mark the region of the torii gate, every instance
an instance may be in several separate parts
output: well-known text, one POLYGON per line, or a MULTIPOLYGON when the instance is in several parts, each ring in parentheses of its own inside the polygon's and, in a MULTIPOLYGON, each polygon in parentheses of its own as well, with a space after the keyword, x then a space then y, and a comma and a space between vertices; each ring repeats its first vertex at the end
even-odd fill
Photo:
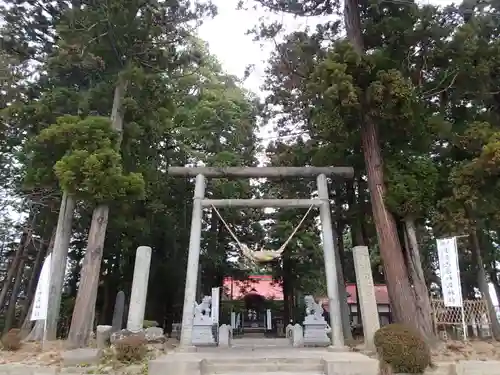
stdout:
POLYGON ((342 350, 344 346, 344 339, 342 329, 338 284, 336 280, 337 271, 336 267, 334 242, 327 180, 327 176, 333 179, 348 179, 353 177, 354 171, 352 167, 233 167, 221 168, 199 167, 168 167, 168 174, 173 176, 196 177, 193 205, 183 309, 180 344, 180 349, 186 349, 192 346, 192 333, 196 292, 197 288, 203 211, 203 207, 286 207, 290 208, 319 206, 328 298, 329 304, 332 347, 342 350), (205 178, 292 178, 295 177, 317 177, 318 199, 205 199, 205 178))

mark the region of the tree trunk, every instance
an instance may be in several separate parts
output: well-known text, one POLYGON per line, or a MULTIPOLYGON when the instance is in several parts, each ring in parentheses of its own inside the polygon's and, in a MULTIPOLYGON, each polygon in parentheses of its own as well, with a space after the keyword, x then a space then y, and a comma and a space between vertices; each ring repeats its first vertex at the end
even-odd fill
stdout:
POLYGON ((496 260, 492 265, 492 270, 490 273, 490 282, 493 284, 495 291, 497 299, 497 301, 492 301, 495 303, 493 304, 497 303, 497 305, 500 305, 500 283, 498 277, 497 269, 495 267, 496 260))
MULTIPOLYGON (((416 314, 416 303, 406 268, 394 218, 387 208, 384 201, 386 190, 384 178, 383 163, 378 136, 378 131, 375 122, 364 112, 361 127, 361 137, 366 169, 374 220, 382 259, 388 292, 391 302, 393 316, 395 321, 405 323, 419 330, 423 336, 429 339, 433 337, 433 333, 422 326, 414 318, 416 314)), ((364 45, 362 35, 358 0, 345 0, 344 14, 347 34, 349 39, 357 52, 362 55, 364 54, 364 45)))
POLYGON ((492 330, 492 335, 495 340, 500 341, 500 323, 497 318, 496 312, 491 299, 487 277, 482 257, 480 244, 479 240, 478 229, 473 229, 470 234, 470 239, 472 248, 476 259, 478 271, 478 286, 483 298, 486 302, 490 317, 492 330))
MULTIPOLYGON (((350 228, 351 232, 351 238, 353 246, 366 246, 366 243, 363 234, 361 215, 363 211, 363 207, 360 200, 364 197, 361 193, 361 188, 358 181, 358 200, 356 201, 355 179, 353 179, 352 184, 348 183, 347 188, 347 194, 351 220, 350 228)), ((356 324, 361 327, 362 325, 361 305, 359 295, 357 283, 355 281, 356 301, 357 320, 356 324)))
MULTIPOLYGON (((75 348, 83 347, 87 345, 92 327, 100 275, 100 270, 109 213, 109 206, 106 204, 100 204, 94 209, 89 234, 87 249, 84 258, 81 273, 80 282, 74 308, 72 318, 68 339, 69 346, 75 348)), ((119 145, 122 139, 123 125, 123 120, 122 105, 128 84, 127 80, 119 75, 114 93, 113 106, 111 116, 111 127, 120 134, 119 145)))
POLYGON ((333 229, 336 235, 337 239, 336 254, 337 280, 339 292, 342 327, 344 338, 345 340, 349 341, 353 340, 350 322, 350 309, 347 302, 347 294, 344 273, 344 246, 342 232, 342 228, 340 225, 338 229, 336 228, 333 229))
POLYGON ((17 269, 12 290, 10 296, 8 308, 5 316, 5 320, 3 333, 6 334, 14 326, 15 322, 16 309, 17 301, 23 278, 24 267, 26 251, 27 247, 25 243, 22 256, 17 269))
POLYGON ((29 224, 25 227, 21 236, 20 242, 17 248, 13 259, 9 267, 0 292, 0 311, 6 306, 5 301, 14 276, 18 270, 18 266, 21 260, 28 238, 30 238, 32 229, 31 228, 32 216, 28 221, 29 224))
POLYGON ((387 209, 384 200, 386 192, 384 180, 383 168, 377 131, 375 124, 367 117, 362 127, 362 139, 373 213, 384 271, 388 291, 390 298, 394 321, 405 323, 416 328, 427 338, 432 337, 432 331, 428 331, 426 327, 420 326, 419 321, 415 320, 416 312, 416 303, 411 285, 398 235, 396 224, 392 215, 387 209))
POLYGON ((49 303, 47 312, 46 329, 46 340, 56 340, 62 293, 67 262, 68 252, 71 237, 73 216, 76 203, 75 197, 69 195, 65 191, 61 200, 56 231, 52 253, 50 285, 49 290, 49 303))
POLYGON ((32 322, 30 318, 31 316, 33 305, 33 299, 30 304, 22 324, 21 329, 20 336, 23 341, 28 337, 32 329, 32 322))
POLYGON ((353 246, 365 246, 365 242, 363 237, 361 220, 362 206, 359 202, 356 201, 355 180, 347 183, 347 199, 349 208, 350 224, 351 237, 353 246))
POLYGON ((293 311, 293 286, 290 280, 295 276, 291 270, 294 268, 291 265, 291 260, 288 254, 285 251, 283 258, 283 271, 282 284, 284 299, 284 321, 285 325, 293 321, 295 323, 296 318, 293 311))
POLYGON ((85 347, 88 341, 92 327, 100 273, 100 268, 102 257, 103 247, 109 212, 108 205, 100 205, 95 208, 93 213, 89 235, 87 249, 83 261, 79 286, 74 308, 68 339, 69 347, 74 348, 85 347))
POLYGON ((27 288, 27 293, 25 302, 22 309, 20 317, 20 321, 23 322, 23 327, 25 326, 24 323, 25 319, 28 315, 28 312, 32 303, 38 280, 40 275, 43 262, 48 252, 52 250, 55 238, 57 228, 54 228, 48 244, 44 244, 37 253, 30 277, 30 279, 27 288))
POLYGON ((432 315, 432 309, 430 301, 429 294, 423 270, 417 237, 415 221, 412 217, 407 217, 404 219, 405 229, 405 233, 408 240, 407 253, 407 265, 413 284, 416 301, 417 313, 418 311, 417 319, 419 320, 419 324, 428 332, 432 332, 433 328, 432 315))
POLYGON ((29 342, 33 341, 40 342, 43 340, 44 331, 44 327, 45 325, 43 320, 37 320, 31 331, 28 335, 24 340, 25 342, 29 342))

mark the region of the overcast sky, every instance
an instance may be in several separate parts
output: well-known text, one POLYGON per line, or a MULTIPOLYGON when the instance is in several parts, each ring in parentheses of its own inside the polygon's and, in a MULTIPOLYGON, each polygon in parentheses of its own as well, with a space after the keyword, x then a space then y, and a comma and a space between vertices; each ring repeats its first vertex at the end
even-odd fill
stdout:
MULTIPOLYGON (((238 0, 211 0, 218 6, 218 14, 215 18, 205 21, 199 31, 199 36, 209 44, 210 52, 216 55, 226 72, 242 78, 246 67, 250 65, 256 66, 252 74, 245 82, 245 87, 263 98, 264 93, 260 89, 264 80, 266 62, 274 46, 273 42, 266 43, 263 47, 259 42, 252 42, 252 35, 246 35, 247 31, 259 23, 259 18, 264 16, 281 21, 289 32, 309 26, 314 26, 321 18, 316 17, 304 18, 306 17, 296 18, 291 15, 272 15, 262 9, 254 10, 236 10, 238 0)), ((445 5, 453 2, 448 0, 417 1, 422 4, 432 3, 438 5, 445 5)), ((269 127, 264 127, 259 135, 264 138, 274 135, 269 127)))

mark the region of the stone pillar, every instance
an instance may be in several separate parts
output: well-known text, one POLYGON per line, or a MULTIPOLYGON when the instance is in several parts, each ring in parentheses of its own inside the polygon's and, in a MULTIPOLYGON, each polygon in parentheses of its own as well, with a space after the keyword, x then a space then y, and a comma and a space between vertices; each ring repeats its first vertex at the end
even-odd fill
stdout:
POLYGON ((320 207, 320 215, 324 257, 326 278, 330 317, 332 347, 337 350, 344 350, 344 338, 342 328, 339 294, 337 279, 337 268, 335 258, 334 240, 332 228, 331 214, 327 180, 325 175, 321 174, 317 178, 318 193, 319 199, 323 201, 320 207))
POLYGON ((146 246, 141 246, 137 248, 133 278, 132 289, 130 299, 127 326, 128 331, 135 333, 142 331, 147 297, 148 284, 152 249, 146 246))
POLYGON ((353 256, 357 285, 357 297, 360 303, 361 313, 365 343, 366 348, 370 350, 374 350, 374 344, 373 340, 375 332, 380 328, 378 309, 375 296, 375 292, 368 247, 364 246, 355 246, 353 249, 353 256))
POLYGON ((112 332, 114 332, 118 331, 122 329, 124 317, 125 307, 125 294, 123 291, 119 291, 116 296, 113 314, 112 323, 112 332))
POLYGON ((202 227, 202 216, 203 212, 202 201, 205 191, 205 179, 203 175, 196 175, 195 189, 193 201, 192 217, 189 246, 184 298, 180 345, 180 349, 186 349, 192 346, 192 335, 194 315, 195 300, 197 287, 200 250, 201 233, 202 227))

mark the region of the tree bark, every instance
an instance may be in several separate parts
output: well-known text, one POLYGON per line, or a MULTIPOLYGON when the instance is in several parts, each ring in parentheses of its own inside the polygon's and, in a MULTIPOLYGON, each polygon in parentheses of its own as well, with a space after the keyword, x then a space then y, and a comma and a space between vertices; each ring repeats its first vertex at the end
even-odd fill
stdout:
POLYGON ((471 246, 474 252, 477 263, 478 275, 478 286, 483 298, 486 302, 490 317, 492 330, 492 335, 495 340, 500 341, 500 323, 497 318, 497 316, 489 291, 489 287, 487 277, 481 252, 481 248, 479 240, 478 230, 475 227, 470 234, 470 238, 471 246))
MULTIPOLYGON (((347 188, 348 203, 350 212, 351 220, 350 228, 351 232, 351 238, 353 246, 367 246, 364 238, 361 217, 363 210, 362 200, 364 196, 361 191, 359 181, 361 177, 353 179, 352 184, 348 183, 347 188), (355 186, 356 180, 358 183, 358 198, 356 201, 356 193, 355 186)), ((357 320, 356 324, 360 327, 362 326, 362 321, 361 306, 357 283, 354 282, 356 294, 356 312, 357 320)))
POLYGON ((417 313, 418 311, 417 319, 419 320, 419 324, 428 332, 432 332, 433 328, 432 315, 432 309, 430 301, 429 294, 423 270, 417 237, 415 221, 412 217, 407 217, 404 219, 405 231, 408 241, 407 252, 407 265, 413 284, 416 301, 417 313))
POLYGON ((76 201, 74 197, 65 192, 61 200, 56 231, 52 253, 50 285, 49 290, 49 303, 47 312, 46 329, 46 340, 56 340, 62 293, 67 262, 68 252, 71 237, 72 227, 72 223, 76 201))
POLYGON ((12 282, 14 276, 18 270, 18 266, 21 260, 28 238, 30 238, 32 229, 31 224, 33 218, 31 215, 27 222, 29 223, 23 230, 21 237, 20 242, 17 248, 13 259, 9 267, 0 292, 0 311, 6 306, 5 301, 12 282))
MULTIPOLYGON (((383 163, 377 126, 368 114, 362 113, 363 121, 361 125, 361 138, 369 188, 373 214, 384 270, 388 292, 391 302, 393 317, 395 321, 404 323, 419 330, 422 335, 429 340, 434 334, 414 319, 416 315, 416 302, 410 282, 394 218, 387 208, 384 201, 386 190, 384 178, 383 163)), ((357 53, 364 55, 364 48, 358 2, 357 0, 346 0, 344 4, 344 15, 347 34, 349 39, 357 53)))
MULTIPOLYGON (((109 206, 106 204, 100 204, 94 209, 89 234, 87 249, 84 258, 81 273, 80 282, 73 312, 71 324, 68 339, 69 346, 75 348, 83 347, 87 345, 92 327, 100 275, 101 262, 102 258, 109 213, 109 206)), ((122 106, 128 84, 128 82, 124 77, 119 76, 114 92, 113 106, 111 116, 111 127, 120 134, 118 145, 122 142, 123 120, 122 106)))
MULTIPOLYGON (((31 326, 32 326, 31 315, 33 307, 34 298, 31 298, 28 310, 23 322, 21 329, 21 335, 26 336, 23 341, 42 341, 45 325, 45 320, 40 320, 36 321, 32 329, 31 326)), ((55 234, 51 239, 47 252, 47 255, 50 254, 53 250, 55 238, 55 234)), ((38 285, 38 280, 41 268, 37 278, 37 283, 38 285)), ((43 267, 43 261, 42 263, 42 269, 43 267)), ((35 290, 36 292, 36 285, 35 290)))
POLYGON ((52 229, 52 234, 48 243, 44 243, 40 249, 37 253, 30 278, 27 288, 27 293, 25 302, 22 309, 20 317, 20 321, 23 322, 23 328, 25 319, 28 315, 28 312, 32 303, 37 284, 41 271, 43 265, 43 261, 48 253, 48 252, 52 250, 55 238, 57 228, 52 229))
POLYGON ((363 237, 361 220, 362 206, 359 202, 356 201, 355 179, 351 182, 347 182, 347 199, 349 208, 350 224, 351 237, 353 246, 365 246, 365 242, 363 237))
POLYGON ((342 226, 339 226, 339 228, 333 228, 333 232, 334 232, 337 238, 337 246, 335 247, 336 257, 337 279, 338 286, 339 292, 342 327, 344 338, 345 340, 349 341, 353 340, 350 322, 350 309, 347 302, 347 296, 345 280, 344 273, 344 246, 342 234, 343 234, 342 226))
POLYGON ((5 317, 5 323, 3 333, 6 334, 14 326, 15 322, 15 317, 17 301, 19 293, 23 278, 24 267, 26 251, 27 246, 25 244, 21 258, 17 268, 16 273, 14 280, 14 284, 11 293, 8 308, 5 317))
POLYGON ((94 209, 88 241, 87 249, 83 261, 80 277, 80 282, 74 308, 68 339, 69 347, 74 348, 84 347, 88 342, 93 322, 97 292, 100 274, 100 267, 102 258, 105 235, 109 213, 109 207, 106 205, 99 205, 94 209))
POLYGON ((405 323, 416 328, 427 338, 432 338, 432 331, 428 331, 427 327, 421 326, 415 318, 417 312, 416 303, 411 285, 398 235, 395 221, 392 215, 387 209, 384 200, 386 194, 381 153, 378 138, 378 133, 375 125, 371 119, 365 117, 365 123, 362 127, 362 139, 369 186, 375 225, 384 269, 384 273, 391 302, 393 317, 395 321, 405 323))

